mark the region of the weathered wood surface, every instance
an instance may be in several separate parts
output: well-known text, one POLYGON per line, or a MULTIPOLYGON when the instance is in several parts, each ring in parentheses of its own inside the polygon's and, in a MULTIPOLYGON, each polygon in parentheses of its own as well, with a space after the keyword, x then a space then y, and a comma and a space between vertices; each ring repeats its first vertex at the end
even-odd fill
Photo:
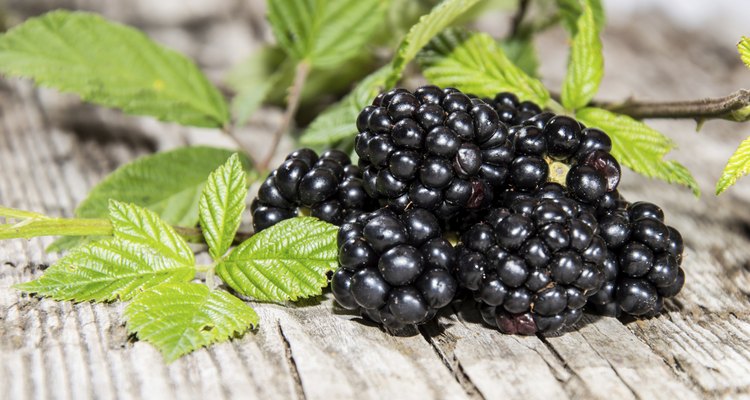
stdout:
MULTIPOLYGON (((471 399, 644 398, 686 399, 750 397, 750 184, 747 180, 718 199, 710 193, 723 164, 750 127, 712 121, 697 135, 691 122, 655 122, 682 147, 673 155, 692 169, 706 194, 698 201, 685 190, 626 173, 621 191, 630 199, 647 199, 663 205, 669 222, 685 236, 687 284, 678 298, 667 302, 665 315, 650 320, 629 322, 586 316, 576 331, 549 337, 507 337, 480 325, 477 313, 463 308, 402 337, 394 337, 332 304, 330 293, 321 300, 295 306, 255 305, 262 319, 259 330, 233 341, 197 351, 167 366, 153 346, 130 339, 120 319, 121 305, 71 304, 21 296, 9 286, 38 276, 57 256, 42 251, 51 238, 0 242, 0 399, 70 399, 209 398, 308 399, 357 398, 471 399)), ((193 143, 232 144, 212 131, 181 128, 78 104, 72 97, 32 89, 28 83, 0 82, 0 204, 68 217, 90 187, 117 166, 143 154, 193 143)), ((721 95, 750 84, 750 75, 739 63, 729 42, 706 38, 685 44, 679 36, 698 34, 664 29, 656 16, 639 20, 648 30, 620 24, 605 33, 607 72, 603 88, 607 98, 623 98, 632 94, 651 99, 690 98, 721 95)), ((558 86, 565 57, 565 38, 557 31, 540 38, 541 53, 550 58, 542 71, 550 85, 558 86)), ((262 143, 278 120, 278 113, 265 113, 241 134, 244 141, 262 143)), ((22 3, 30 8, 41 1, 22 3)))

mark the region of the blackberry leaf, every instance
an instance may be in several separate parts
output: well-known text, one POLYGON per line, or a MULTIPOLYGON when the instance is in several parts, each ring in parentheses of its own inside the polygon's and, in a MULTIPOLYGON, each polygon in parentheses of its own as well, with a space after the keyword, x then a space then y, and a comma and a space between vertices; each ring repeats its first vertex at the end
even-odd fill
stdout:
POLYGON ((667 161, 663 159, 666 154, 674 148, 674 143, 668 138, 644 123, 627 116, 596 108, 585 108, 577 111, 576 117, 589 127, 597 127, 608 133, 612 141, 612 155, 624 165, 645 176, 683 185, 691 189, 696 196, 700 196, 700 190, 696 181, 689 171, 682 165, 676 161, 667 161))
POLYGON ((211 290, 205 285, 190 283, 160 285, 140 294, 125 308, 124 313, 128 331, 136 335, 141 340, 150 342, 160 350, 167 361, 172 361, 185 354, 207 345, 227 340, 237 334, 241 334, 258 324, 259 318, 253 309, 229 293, 219 290, 211 290))
POLYGON ((138 30, 108 21, 97 15, 81 12, 56 11, 28 20, 0 37, 0 72, 10 76, 33 78, 38 85, 78 94, 83 100, 107 106, 121 108, 125 113, 153 116, 161 120, 202 127, 221 127, 229 121, 227 106, 221 94, 189 59, 154 42, 138 30))
POLYGON ((160 254, 184 265, 193 265, 195 261, 193 252, 183 238, 176 233, 172 227, 165 223, 152 211, 131 204, 110 200, 109 205, 109 213, 115 237, 129 242, 154 249, 160 254))
POLYGON ((400 44, 393 59, 391 64, 392 68, 391 73, 386 81, 386 87, 392 87, 397 83, 406 65, 414 59, 422 48, 426 45, 438 34, 453 23, 457 18, 469 10, 480 1, 477 0, 445 0, 432 9, 430 13, 423 16, 420 19, 409 31, 400 44))
POLYGON ((750 172, 750 137, 742 142, 728 161, 716 186, 716 194, 719 195, 737 182, 737 180, 750 172))
POLYGON ((600 0, 556 0, 563 27, 573 36, 578 32, 578 21, 583 12, 582 2, 587 2, 593 12, 598 31, 604 27, 606 21, 605 12, 600 0))
POLYGON ((337 246, 336 241, 337 227, 310 217, 299 217, 283 221, 256 234, 233 250, 216 268, 217 275, 233 289, 243 295, 262 301, 276 301, 295 300, 320 294, 327 283, 326 273, 337 268, 337 246))
POLYGON ((742 60, 747 67, 750 68, 750 38, 743 36, 741 40, 737 46, 742 60))
POLYGON ((279 0, 268 3, 268 18, 279 45, 291 56, 298 61, 304 60, 317 67, 332 67, 361 53, 363 47, 377 30, 385 15, 387 2, 376 0, 331 0, 327 1, 311 0, 279 0))
MULTIPOLYGON (((193 226, 198 222, 198 204, 201 191, 209 174, 225 162, 233 154, 229 150, 200 146, 176 149, 172 151, 142 157, 119 168, 94 187, 86 198, 76 209, 77 217, 98 218, 106 216, 109 199, 132 203, 149 209, 155 212, 170 225, 193 226)), ((242 162, 245 170, 249 170, 249 161, 243 157, 242 162)))
POLYGON ((231 245, 241 221, 241 215, 245 207, 245 199, 247 195, 247 176, 237 154, 233 154, 226 163, 211 173, 201 195, 199 207, 200 224, 212 257, 217 260, 223 256, 231 245))
POLYGON ((464 92, 492 98, 498 92, 514 92, 520 99, 533 101, 544 108, 550 98, 549 93, 540 81, 529 76, 510 61, 498 43, 487 34, 470 32, 452 28, 437 36, 420 54, 418 59, 425 77, 434 85, 455 87, 464 92))
POLYGON ((573 38, 567 75, 563 85, 561 96, 563 106, 570 110, 574 110, 585 106, 593 97, 597 91, 603 75, 603 63, 602 46, 598 27, 595 20, 594 12, 588 0, 583 2, 583 12, 577 23, 577 32, 573 38))
POLYGON ((163 283, 172 282, 189 282, 195 275, 194 265, 183 264, 161 254, 149 247, 118 238, 110 238, 75 248, 51 267, 38 279, 14 286, 19 290, 30 293, 34 293, 57 300, 94 301, 128 300, 144 290, 163 283))

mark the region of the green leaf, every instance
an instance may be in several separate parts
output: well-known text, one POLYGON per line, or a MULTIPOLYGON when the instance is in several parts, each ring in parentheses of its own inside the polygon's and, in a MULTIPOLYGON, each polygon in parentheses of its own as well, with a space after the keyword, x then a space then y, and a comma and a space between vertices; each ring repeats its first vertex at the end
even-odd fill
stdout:
POLYGON ((739 53, 744 64, 750 69, 750 38, 743 36, 737 46, 739 53))
POLYGON ((232 251, 216 268, 217 275, 223 279, 236 292, 260 301, 276 301, 295 300, 320 294, 327 283, 326 273, 335 269, 338 265, 336 237, 339 228, 311 217, 298 217, 281 222, 256 234, 232 251))
POLYGON ((268 2, 268 17, 275 36, 279 44, 287 53, 298 61, 305 61, 315 67, 332 67, 354 57, 362 52, 365 45, 376 31, 383 20, 388 2, 380 0, 279 0, 268 2))
POLYGON ((364 79, 342 100, 328 108, 315 119, 300 138, 301 145, 323 149, 340 141, 353 138, 357 134, 356 123, 357 117, 361 111, 385 86, 385 80, 390 73, 390 65, 386 65, 364 79))
POLYGON ((109 214, 113 229, 113 233, 115 237, 156 250, 160 254, 184 265, 191 265, 195 263, 194 254, 184 239, 176 233, 174 229, 163 221, 153 212, 135 205, 112 200, 109 201, 109 214))
POLYGON ((485 33, 473 33, 457 29, 451 29, 438 36, 420 53, 418 60, 428 81, 439 86, 451 86, 479 96, 492 97, 498 92, 507 91, 516 93, 520 99, 533 101, 543 107, 548 103, 550 96, 543 84, 538 80, 530 77, 510 61, 496 41, 485 33))
POLYGON ((39 85, 78 94, 83 100, 107 106, 120 108, 126 113, 153 116, 162 120, 203 127, 220 127, 226 124, 229 118, 225 101, 219 92, 193 63, 183 55, 158 45, 138 30, 106 20, 95 14, 59 10, 31 19, 0 36, 0 71, 6 75, 31 78, 39 85))
POLYGON ((140 294, 125 308, 124 313, 128 331, 137 335, 138 339, 151 343, 161 351, 167 361, 171 362, 183 355, 210 344, 227 340, 237 334, 242 334, 252 327, 257 326, 259 319, 254 310, 242 301, 226 292, 219 290, 210 290, 206 285, 190 283, 160 285, 140 294))
POLYGON ((716 194, 718 195, 722 193, 737 182, 738 179, 750 173, 750 136, 739 145, 739 146, 735 152, 728 161, 716 186, 716 194))
POLYGON ((578 31, 578 21, 583 12, 582 2, 587 2, 592 10, 593 12, 597 28, 600 31, 605 26, 606 20, 604 9, 600 0, 556 0, 561 18, 562 25, 569 31, 571 36, 574 36, 578 31))
POLYGON ((44 272, 41 277, 33 281, 16 285, 15 288, 28 293, 34 293, 57 300, 94 301, 128 300, 147 288, 168 282, 187 282, 195 277, 195 265, 185 265, 160 254, 154 249, 118 238, 110 238, 77 247, 44 272))
POLYGON ((561 96, 563 106, 570 110, 574 110, 586 106, 596 93, 603 76, 604 64, 601 41, 593 10, 587 0, 584 4, 583 12, 577 23, 578 30, 573 39, 567 73, 563 86, 561 96))
POLYGON ((249 118, 271 93, 274 89, 278 91, 280 87, 287 88, 292 79, 294 72, 291 63, 285 62, 286 58, 284 51, 277 47, 263 47, 249 58, 233 67, 227 78, 227 83, 236 93, 231 102, 232 114, 237 125, 244 125, 249 118))
POLYGON ((104 239, 105 237, 77 236, 62 236, 55 240, 49 245, 45 248, 45 252, 50 253, 61 252, 79 246, 89 243, 96 240, 104 239))
POLYGON ((536 77, 539 64, 539 62, 533 42, 530 37, 526 37, 522 38, 511 38, 500 43, 501 47, 509 60, 529 76, 532 77, 536 77))
MULTIPOLYGON (((194 226, 198 221, 198 205, 201 191, 209 174, 221 165, 232 155, 232 151, 209 147, 198 146, 177 149, 140 158, 119 168, 94 187, 86 198, 76 210, 77 217, 96 218, 106 217, 108 213, 108 201, 112 199, 137 205, 154 211, 169 225, 194 226)), ((243 158, 243 165, 249 171, 249 161, 243 158)))
POLYGON ((479 3, 479 0, 445 0, 437 6, 433 8, 431 12, 421 17, 419 21, 411 28, 400 44, 392 61, 392 69, 386 83, 386 87, 393 87, 398 81, 405 68, 417 55, 421 49, 437 35, 453 23, 456 19, 469 10, 475 5, 479 3))
POLYGON ((700 188, 691 173, 682 165, 676 161, 667 161, 663 159, 666 154, 675 147, 671 140, 642 122, 625 115, 618 114, 598 108, 585 108, 578 111, 576 115, 586 126, 600 128, 609 135, 613 143, 612 153, 620 163, 645 176, 683 185, 691 189, 696 196, 700 196, 700 188))
POLYGON ((247 183, 247 176, 237 154, 233 154, 226 163, 211 173, 201 195, 199 206, 200 222, 210 253, 214 260, 220 259, 230 247, 241 221, 241 216, 244 209, 248 190, 247 183))

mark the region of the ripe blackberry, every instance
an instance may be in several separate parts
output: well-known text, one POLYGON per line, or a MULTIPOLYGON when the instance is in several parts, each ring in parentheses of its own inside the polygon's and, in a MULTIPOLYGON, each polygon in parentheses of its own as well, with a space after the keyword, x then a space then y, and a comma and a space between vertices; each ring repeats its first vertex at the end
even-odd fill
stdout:
POLYGON ((664 224, 664 214, 660 207, 648 202, 636 202, 631 204, 625 203, 599 216, 600 232, 608 247, 606 275, 606 283, 601 291, 589 299, 589 305, 598 313, 611 316, 618 316, 623 312, 630 315, 648 317, 658 315, 662 308, 664 298, 674 297, 681 289, 684 284, 685 275, 681 265, 684 246, 680 233, 674 228, 664 224))
POLYGON ((557 116, 548 112, 542 112, 538 106, 530 102, 519 102, 517 97, 510 93, 500 93, 491 101, 501 121, 510 125, 509 135, 517 155, 511 164, 509 173, 510 184, 515 190, 532 192, 548 181, 556 181, 566 185, 571 196, 577 200, 587 204, 596 204, 602 197, 617 189, 621 174, 619 163, 610 153, 611 147, 611 139, 599 129, 586 128, 574 119, 566 116, 557 116))
POLYGON ((303 208, 309 209, 311 215, 337 225, 362 213, 372 210, 377 206, 365 191, 360 168, 351 164, 349 157, 343 152, 336 150, 328 150, 319 156, 311 149, 300 149, 288 155, 286 160, 266 178, 251 206, 255 231, 259 232, 285 219, 296 217, 303 208))
POLYGON ((550 184, 533 196, 526 194, 505 197, 506 207, 493 209, 482 222, 475 224, 461 234, 461 243, 457 246, 454 270, 461 287, 471 290, 480 307, 485 322, 499 328, 503 333, 530 334, 541 332, 553 332, 573 325, 581 318, 586 299, 598 291, 604 281, 603 265, 607 246, 599 235, 594 216, 577 202, 566 196, 561 185, 550 184))
POLYGON ((395 209, 405 209, 409 204, 432 211, 442 218, 447 218, 463 209, 476 209, 489 205, 494 190, 505 188, 509 165, 513 158, 512 145, 508 139, 508 131, 493 108, 479 99, 472 98, 453 88, 441 89, 434 86, 423 86, 412 92, 399 88, 380 95, 361 112, 357 120, 358 133, 355 143, 355 149, 360 158, 359 164, 363 169, 365 188, 368 194, 395 209))
POLYGON ((454 261, 454 248, 449 242, 441 237, 441 229, 437 218, 427 210, 415 208, 399 214, 387 208, 383 208, 371 213, 362 215, 353 222, 342 225, 338 237, 340 266, 333 276, 331 283, 332 291, 337 302, 343 307, 349 309, 359 309, 368 318, 389 328, 395 329, 408 325, 424 323, 432 319, 438 310, 451 302, 456 292, 458 284, 449 270, 454 261))

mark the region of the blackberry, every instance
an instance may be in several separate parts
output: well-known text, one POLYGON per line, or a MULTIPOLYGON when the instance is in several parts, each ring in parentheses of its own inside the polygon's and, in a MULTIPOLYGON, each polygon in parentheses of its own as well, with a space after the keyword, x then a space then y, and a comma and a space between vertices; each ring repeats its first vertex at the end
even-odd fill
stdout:
POLYGON ((571 326, 579 320, 587 298, 596 293, 604 282, 605 242, 599 235, 595 217, 576 201, 568 197, 560 185, 548 184, 533 195, 520 193, 515 196, 506 195, 504 199, 506 207, 492 209, 482 221, 461 232, 461 243, 457 246, 454 272, 461 286, 473 292, 485 321, 505 333, 520 334, 534 334, 538 332, 554 332, 571 326))
POLYGON ((463 209, 476 209, 488 206, 495 190, 504 189, 509 173, 509 166, 514 157, 506 125, 500 121, 495 110, 480 99, 472 98, 453 88, 441 89, 434 86, 423 86, 412 92, 399 88, 380 95, 374 101, 372 106, 365 107, 357 119, 358 134, 355 141, 355 149, 360 158, 359 165, 363 170, 364 183, 368 194, 395 209, 404 209, 410 205, 432 211, 442 218, 448 218, 463 209))
POLYGON ((339 225, 346 220, 354 218, 364 212, 373 210, 377 205, 366 193, 360 170, 357 166, 351 164, 349 157, 343 152, 336 150, 328 150, 319 156, 311 149, 300 149, 288 155, 285 161, 266 178, 251 206, 255 231, 259 232, 285 219, 296 217, 303 208, 309 210, 311 215, 331 223, 339 225))
POLYGON ((567 187, 569 194, 577 200, 587 204, 596 204, 604 196, 616 190, 621 176, 621 169, 619 163, 610 153, 612 143, 608 135, 600 130, 592 128, 587 128, 574 119, 566 116, 558 116, 548 112, 542 112, 538 106, 530 102, 519 102, 517 97, 510 93, 498 93, 491 102, 498 114, 501 121, 510 125, 509 136, 517 155, 511 163, 509 173, 509 183, 514 190, 532 192, 548 181, 564 183, 567 187))
POLYGON ((402 213, 397 213, 387 208, 382 208, 341 226, 338 236, 340 266, 333 276, 331 286, 336 301, 343 307, 349 309, 358 309, 368 318, 391 329, 396 329, 408 325, 424 323, 433 318, 439 309, 449 304, 455 295, 458 285, 450 270, 455 258, 453 245, 441 237, 441 230, 437 217, 427 210, 415 208, 402 213))
POLYGON ((597 313, 612 316, 618 316, 622 313, 635 316, 651 317, 659 314, 662 308, 664 299, 675 296, 681 289, 684 284, 685 275, 681 265, 684 247, 681 235, 675 228, 668 226, 664 223, 664 214, 660 207, 648 202, 637 202, 630 204, 622 202, 619 206, 602 214, 599 218, 600 232, 608 246, 606 281, 603 289, 589 300, 590 307, 597 313))

